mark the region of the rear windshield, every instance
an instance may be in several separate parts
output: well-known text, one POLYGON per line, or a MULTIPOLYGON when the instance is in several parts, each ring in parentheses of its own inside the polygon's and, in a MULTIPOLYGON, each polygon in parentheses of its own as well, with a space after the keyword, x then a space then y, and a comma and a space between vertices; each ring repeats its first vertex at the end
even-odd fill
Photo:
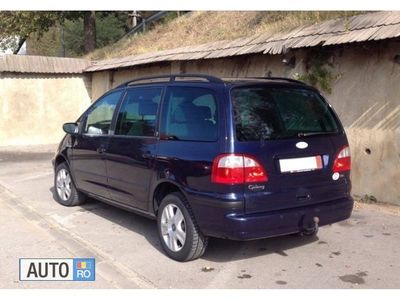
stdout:
POLYGON ((297 137, 313 135, 336 133, 339 131, 337 122, 328 104, 323 100, 321 96, 312 90, 295 88, 279 87, 242 87, 232 89, 231 94, 233 105, 237 139, 240 141, 247 141, 297 137))

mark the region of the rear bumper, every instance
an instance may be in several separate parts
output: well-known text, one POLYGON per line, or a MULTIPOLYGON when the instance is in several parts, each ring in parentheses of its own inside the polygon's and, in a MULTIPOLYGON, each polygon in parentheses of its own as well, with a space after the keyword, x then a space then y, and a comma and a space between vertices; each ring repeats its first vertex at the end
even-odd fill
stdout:
MULTIPOLYGON (((319 220, 319 226, 323 226, 344 220, 350 217, 354 203, 352 197, 349 197, 327 202, 317 204, 270 212, 251 214, 229 213, 221 216, 220 220, 207 221, 199 215, 197 217, 200 228, 205 235, 236 240, 247 240, 258 239, 300 232, 314 225, 313 218, 318 216, 319 220)), ((206 219, 209 219, 209 215, 206 219)))

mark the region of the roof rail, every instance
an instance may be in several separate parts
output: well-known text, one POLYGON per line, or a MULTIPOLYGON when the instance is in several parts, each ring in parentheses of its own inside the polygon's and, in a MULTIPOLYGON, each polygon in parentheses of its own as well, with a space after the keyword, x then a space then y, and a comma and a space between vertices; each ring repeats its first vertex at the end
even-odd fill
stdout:
POLYGON ((306 85, 306 83, 302 82, 302 81, 290 78, 282 77, 249 77, 247 78, 257 79, 274 80, 280 80, 296 83, 304 85, 306 85))
POLYGON ((167 81, 172 82, 176 82, 177 80, 175 79, 180 78, 200 78, 205 79, 212 83, 224 83, 222 82, 224 81, 217 77, 208 75, 200 74, 173 74, 169 75, 164 75, 156 76, 142 77, 131 80, 128 81, 116 87, 116 88, 120 88, 128 86, 132 83, 145 81, 149 81, 151 82, 158 79, 170 79, 167 81))

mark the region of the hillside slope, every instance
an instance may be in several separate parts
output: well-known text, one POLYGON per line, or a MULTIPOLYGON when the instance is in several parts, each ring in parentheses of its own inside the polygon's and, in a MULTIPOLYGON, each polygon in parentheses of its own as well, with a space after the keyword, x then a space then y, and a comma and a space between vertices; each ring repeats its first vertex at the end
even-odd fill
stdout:
POLYGON ((338 11, 326 11, 322 12, 316 11, 294 12, 250 11, 243 11, 221 12, 214 11, 212 12, 191 12, 168 22, 156 25, 153 29, 143 33, 123 38, 116 43, 94 51, 85 57, 92 59, 97 59, 121 57, 148 52, 201 44, 221 40, 230 40, 263 32, 275 32, 287 30, 306 24, 313 24, 324 21, 328 19, 340 18, 345 18, 364 12, 338 11))

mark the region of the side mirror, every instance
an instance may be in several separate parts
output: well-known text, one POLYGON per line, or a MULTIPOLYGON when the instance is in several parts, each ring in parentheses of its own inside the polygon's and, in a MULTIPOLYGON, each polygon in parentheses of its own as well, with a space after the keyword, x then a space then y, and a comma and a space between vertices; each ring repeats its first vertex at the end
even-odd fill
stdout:
POLYGON ((76 123, 66 123, 64 124, 63 125, 63 130, 67 133, 72 135, 76 135, 78 132, 78 124, 76 123))

